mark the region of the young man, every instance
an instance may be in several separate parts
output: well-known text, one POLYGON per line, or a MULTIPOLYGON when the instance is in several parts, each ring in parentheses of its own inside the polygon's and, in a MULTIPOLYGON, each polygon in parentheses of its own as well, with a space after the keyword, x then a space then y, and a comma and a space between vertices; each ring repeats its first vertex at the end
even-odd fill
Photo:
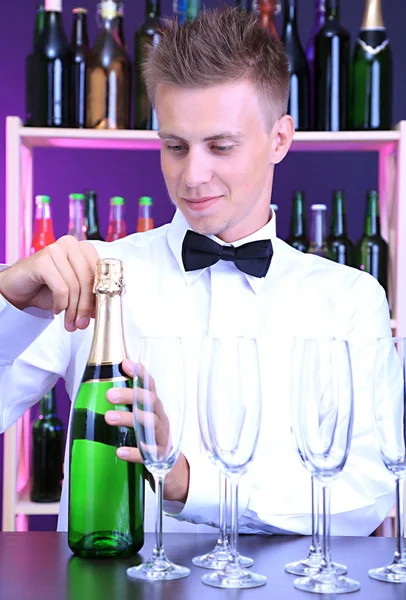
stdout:
MULTIPOLYGON (((387 304, 383 290, 371 276, 314 256, 300 254, 276 237, 275 219, 269 208, 275 166, 288 152, 294 132, 292 119, 286 112, 289 89, 288 64, 281 45, 260 28, 254 17, 231 9, 203 12, 196 20, 180 27, 176 21, 167 22, 160 45, 151 51, 145 66, 146 83, 158 115, 162 170, 171 200, 178 208, 171 224, 143 234, 136 234, 110 244, 79 242, 67 235, 45 249, 0 273, 0 374, 1 430, 5 430, 63 376, 71 399, 75 398, 90 348, 93 325, 93 277, 98 257, 118 256, 124 263, 127 293, 124 298, 124 329, 130 354, 135 357, 139 335, 184 335, 188 345, 186 377, 188 405, 181 458, 165 481, 166 510, 194 523, 216 523, 218 519, 218 472, 201 449, 196 410, 196 383, 201 335, 243 335, 262 339, 267 350, 261 355, 263 410, 262 429, 254 462, 240 489, 240 531, 310 533, 310 486, 308 474, 298 460, 290 430, 290 413, 291 347, 294 336, 337 336, 351 343, 356 404, 353 442, 349 460, 333 491, 332 530, 335 534, 369 534, 385 517, 393 504, 393 483, 381 460, 374 438, 371 414, 371 340, 391 333, 387 304), (260 250, 253 260, 240 259, 244 249, 232 250, 250 242, 259 242, 260 250), (206 255, 195 251, 208 241, 214 242, 206 255)), ((111 411, 106 414, 108 424, 131 426, 131 414, 111 411)), ((67 460, 59 528, 67 528, 67 488, 68 464, 67 460)), ((130 390, 112 390, 106 395, 111 402, 133 403, 130 390)), ((140 461, 139 451, 131 448, 116 451, 123 460, 140 461)), ((127 360, 123 367, 131 376, 134 366, 127 360)))

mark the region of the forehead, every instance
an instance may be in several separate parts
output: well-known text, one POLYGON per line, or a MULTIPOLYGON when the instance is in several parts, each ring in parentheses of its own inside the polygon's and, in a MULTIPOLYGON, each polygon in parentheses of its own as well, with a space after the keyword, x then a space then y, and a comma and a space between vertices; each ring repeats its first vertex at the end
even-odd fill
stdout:
POLYGON ((193 87, 189 88, 184 88, 166 84, 159 84, 156 90, 155 103, 160 129, 167 129, 172 127, 204 133, 205 129, 219 126, 223 129, 242 129, 262 125, 264 117, 258 92, 250 81, 242 80, 243 81, 224 83, 202 88, 193 87))

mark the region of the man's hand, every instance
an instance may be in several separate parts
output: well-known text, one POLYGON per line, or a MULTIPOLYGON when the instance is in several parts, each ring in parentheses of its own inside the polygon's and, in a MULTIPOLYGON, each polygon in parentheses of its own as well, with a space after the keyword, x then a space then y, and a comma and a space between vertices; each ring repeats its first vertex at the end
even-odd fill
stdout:
POLYGON ((72 236, 63 236, 54 243, 27 258, 21 260, 11 267, 0 273, 0 293, 12 304, 20 310, 30 307, 34 307, 53 311, 55 315, 65 310, 65 328, 71 332, 77 329, 84 329, 89 325, 90 319, 94 315, 95 299, 93 292, 93 286, 98 254, 94 247, 87 242, 79 242, 72 236))
MULTIPOLYGON (((189 465, 184 455, 180 454, 174 466, 165 478, 164 494, 165 500, 175 500, 185 503, 187 498, 189 485, 189 465)), ((151 395, 154 413, 139 410, 138 419, 154 418, 155 424, 155 437, 157 444, 156 453, 165 452, 168 446, 170 433, 168 420, 163 409, 162 404, 155 393, 155 389, 151 389, 151 395)), ((131 406, 133 402, 134 390, 129 388, 110 388, 106 394, 108 401, 114 404, 125 404, 131 406)), ((132 412, 116 411, 106 411, 105 419, 108 424, 112 425, 130 427, 134 426, 133 420, 134 416, 132 412)), ((139 448, 122 447, 117 449, 117 456, 129 462, 143 463, 139 448)), ((122 364, 124 370, 130 377, 134 377, 135 363, 125 359, 122 364)), ((134 391, 139 394, 140 403, 142 401, 142 388, 134 391)))

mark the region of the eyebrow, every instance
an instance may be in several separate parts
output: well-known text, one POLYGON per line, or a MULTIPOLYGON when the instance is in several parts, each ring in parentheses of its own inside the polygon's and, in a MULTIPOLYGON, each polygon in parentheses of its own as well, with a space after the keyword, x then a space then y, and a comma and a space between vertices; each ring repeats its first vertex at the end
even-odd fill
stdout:
MULTIPOLYGON (((237 140, 242 139, 247 137, 246 135, 240 132, 234 132, 226 131, 221 133, 208 136, 202 139, 205 143, 207 141, 226 140, 228 139, 233 140, 237 140)), ((177 135, 167 132, 163 131, 159 131, 158 136, 162 139, 179 140, 185 142, 187 141, 177 135)))

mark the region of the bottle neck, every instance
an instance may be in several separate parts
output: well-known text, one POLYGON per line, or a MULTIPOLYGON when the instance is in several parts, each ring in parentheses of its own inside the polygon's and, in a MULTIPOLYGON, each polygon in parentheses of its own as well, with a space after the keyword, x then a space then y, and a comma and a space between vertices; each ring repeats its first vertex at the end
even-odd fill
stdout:
POLYGON ((334 236, 345 236, 347 233, 346 220, 344 198, 341 196, 334 198, 333 204, 333 208, 331 224, 331 234, 334 236))
POLYGON ((146 3, 146 9, 145 13, 146 17, 149 17, 154 18, 152 17, 159 18, 160 16, 160 0, 147 0, 146 3))
POLYGON ((88 46, 89 44, 86 14, 75 14, 72 27, 72 45, 79 46, 83 45, 88 46))
POLYGON ((56 11, 44 11, 44 30, 53 30, 59 33, 59 32, 63 33, 63 25, 61 13, 56 11))
POLYGON ((325 21, 326 15, 326 0, 315 0, 315 27, 318 29, 322 27, 325 21))
POLYGON ((319 247, 323 246, 326 235, 325 214, 325 210, 315 210, 312 214, 312 220, 311 241, 314 246, 319 247))
POLYGON ((41 204, 37 204, 35 212, 35 225, 36 227, 44 221, 47 220, 52 220, 50 204, 46 203, 39 203, 41 204))
POLYGON ((96 200, 93 196, 87 199, 87 230, 88 234, 94 234, 99 233, 98 215, 97 208, 96 200))
POLYGON ((377 196, 368 197, 367 204, 367 210, 365 224, 365 229, 364 233, 368 236, 376 235, 380 235, 380 223, 379 206, 379 202, 377 196))
POLYGON ((111 205, 110 208, 109 221, 110 223, 115 222, 119 222, 123 220, 124 220, 124 206, 120 205, 111 205))
POLYGON ((297 20, 297 0, 285 0, 284 18, 285 20, 285 29, 289 25, 296 28, 297 20))
POLYGON ((123 333, 122 314, 122 299, 121 294, 117 293, 113 294, 107 294, 98 292, 96 295, 96 310, 94 331, 93 338, 88 364, 92 366, 105 364, 112 365, 120 364, 128 355, 125 345, 123 333))
POLYGON ((55 390, 53 389, 40 399, 40 403, 39 414, 44 417, 51 416, 56 414, 56 399, 55 390))
POLYGON ((385 28, 383 17, 382 4, 381 0, 366 0, 363 18, 361 25, 361 29, 380 29, 385 28))
POLYGON ((271 32, 274 37, 278 38, 274 18, 275 11, 276 7, 275 4, 275 0, 259 0, 258 5, 259 16, 260 26, 265 29, 271 32))
POLYGON ((85 234, 86 230, 84 211, 84 203, 81 201, 70 201, 69 206, 69 233, 79 238, 85 234))
POLYGON ((339 21, 340 19, 340 4, 339 0, 327 0, 326 13, 326 18, 329 20, 334 20, 332 19, 339 21))
POLYGON ((293 202, 293 206, 291 220, 291 228, 290 235, 293 237, 300 237, 305 235, 306 227, 304 206, 304 202, 302 197, 295 197, 293 202))
POLYGON ((43 5, 37 9, 35 23, 34 37, 33 42, 34 46, 37 44, 43 30, 44 26, 45 17, 45 13, 43 5))

